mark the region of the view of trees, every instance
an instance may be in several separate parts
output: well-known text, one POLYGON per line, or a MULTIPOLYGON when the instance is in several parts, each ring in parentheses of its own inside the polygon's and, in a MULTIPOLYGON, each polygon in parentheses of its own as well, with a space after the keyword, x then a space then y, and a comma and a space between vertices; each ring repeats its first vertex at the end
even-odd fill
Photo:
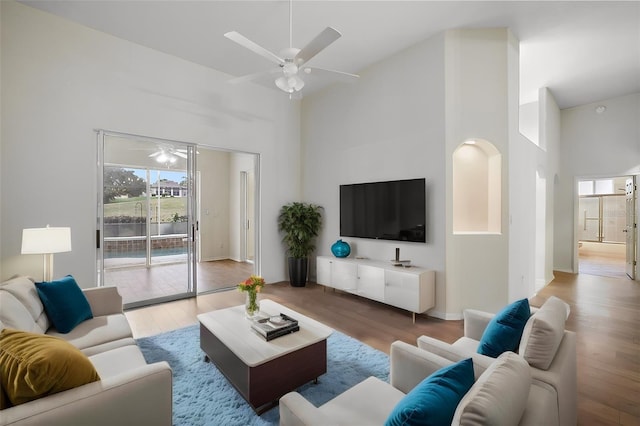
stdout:
POLYGON ((146 190, 146 184, 144 180, 135 175, 133 171, 117 167, 104 167, 104 196, 103 201, 105 204, 113 201, 118 197, 123 196, 136 197, 141 195, 146 190))

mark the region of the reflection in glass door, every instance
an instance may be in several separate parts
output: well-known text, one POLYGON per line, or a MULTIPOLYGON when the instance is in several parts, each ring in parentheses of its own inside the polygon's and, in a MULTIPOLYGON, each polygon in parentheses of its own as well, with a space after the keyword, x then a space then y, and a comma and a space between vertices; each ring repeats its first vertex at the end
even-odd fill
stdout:
POLYGON ((195 163, 193 146, 148 138, 104 132, 98 132, 102 171, 98 178, 102 191, 98 213, 98 278, 102 285, 118 287, 126 308, 195 295, 195 284, 193 216, 195 205, 193 172, 195 163))

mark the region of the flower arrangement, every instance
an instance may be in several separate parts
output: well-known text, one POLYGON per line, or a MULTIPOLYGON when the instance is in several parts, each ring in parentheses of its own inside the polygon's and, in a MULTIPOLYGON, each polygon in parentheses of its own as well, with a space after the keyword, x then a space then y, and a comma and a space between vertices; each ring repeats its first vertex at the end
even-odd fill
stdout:
POLYGON ((265 280, 261 277, 256 275, 251 275, 249 278, 242 282, 237 285, 237 289, 242 292, 246 292, 247 294, 246 302, 245 307, 247 316, 252 317, 259 311, 259 306, 257 298, 257 293, 259 293, 265 284, 265 280))

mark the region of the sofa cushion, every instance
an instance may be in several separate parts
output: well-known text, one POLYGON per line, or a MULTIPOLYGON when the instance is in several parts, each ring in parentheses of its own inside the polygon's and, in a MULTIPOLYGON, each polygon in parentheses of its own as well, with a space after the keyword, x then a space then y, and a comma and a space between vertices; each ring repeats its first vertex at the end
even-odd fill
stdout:
POLYGON ((514 425, 518 424, 527 404, 531 382, 531 376, 530 369, 526 361, 521 357, 512 352, 505 352, 499 356, 489 368, 485 371, 462 399, 455 411, 452 424, 456 425, 460 424, 472 426, 495 425, 514 425))
POLYGON ((43 333, 49 328, 50 324, 41 301, 39 297, 33 280, 28 277, 22 276, 18 276, 6 281, 0 284, 0 314, 0 322, 4 327, 33 332, 43 333))
POLYGON ((48 282, 40 282, 35 285, 48 317, 58 331, 62 333, 67 333, 80 323, 93 317, 92 311, 87 299, 73 277, 68 275, 59 280, 48 282))
POLYGON ((387 419, 384 425, 439 425, 450 424, 457 406, 463 397, 474 383, 473 361, 469 358, 443 368, 437 371, 422 381, 403 398, 395 407, 387 419))
POLYGON ((141 351, 137 345, 133 344, 120 347, 88 357, 94 367, 102 380, 130 371, 132 371, 147 365, 146 361, 141 351))
POLYGON ((483 334, 477 352, 494 358, 506 351, 512 351, 516 350, 520 341, 525 325, 531 314, 528 299, 522 299, 508 305, 495 315, 488 324, 483 334))
POLYGON ((62 338, 69 342, 76 347, 82 350, 85 354, 90 355, 117 347, 125 345, 131 344, 132 332, 126 317, 124 314, 114 314, 97 317, 84 321, 78 325, 68 333, 61 333, 53 329, 49 330, 47 334, 53 336, 62 338))
POLYGON ((524 329, 520 343, 519 352, 531 366, 544 370, 548 370, 553 360, 564 335, 565 322, 568 314, 568 308, 565 302, 558 298, 551 296, 543 305, 540 309, 535 312, 527 322, 524 329))
POLYGON ((375 377, 369 377, 322 405, 319 409, 332 422, 326 422, 329 424, 341 424, 345 425, 362 424, 381 424, 391 411, 396 404, 405 396, 401 391, 395 388, 388 383, 375 377))
POLYGON ((10 329, 5 329, 0 332, 0 376, 1 384, 11 404, 18 405, 48 395, 77 387, 100 379, 93 365, 85 355, 72 345, 61 339, 45 335, 10 329))

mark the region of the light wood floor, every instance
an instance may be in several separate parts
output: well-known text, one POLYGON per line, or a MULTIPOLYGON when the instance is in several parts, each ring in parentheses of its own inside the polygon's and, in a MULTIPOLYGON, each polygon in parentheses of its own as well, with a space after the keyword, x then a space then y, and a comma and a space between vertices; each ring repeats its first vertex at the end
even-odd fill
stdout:
MULTIPOLYGON (((149 268, 142 266, 132 266, 105 270, 105 285, 116 286, 123 298, 123 304, 137 303, 163 297, 180 295, 187 291, 188 266, 186 262, 176 263, 157 264, 149 268)), ((239 262, 228 259, 222 260, 197 262, 197 289, 199 294, 233 287, 245 279, 254 272, 254 264, 246 262, 239 262)))
POLYGON ((579 273, 584 274, 624 278, 627 276, 626 271, 626 244, 599 243, 595 242, 580 242, 578 250, 578 267, 579 273))
MULTIPOLYGON (((578 402, 579 425, 640 425, 640 284, 629 279, 581 274, 576 275, 557 272, 555 280, 532 299, 532 305, 539 306, 551 295, 555 295, 570 303, 572 310, 566 328, 577 333, 578 402)), ((413 324, 409 313, 383 304, 332 290, 311 283, 303 288, 290 287, 287 282, 267 285, 261 297, 269 298, 309 316, 386 353, 392 341, 399 340, 414 344, 417 337, 423 334, 451 343, 464 334, 462 321, 444 321, 420 315, 413 324)), ((236 291, 227 291, 130 311, 126 313, 132 325, 135 338, 150 335, 196 323, 196 314, 243 303, 243 295, 236 291)))

